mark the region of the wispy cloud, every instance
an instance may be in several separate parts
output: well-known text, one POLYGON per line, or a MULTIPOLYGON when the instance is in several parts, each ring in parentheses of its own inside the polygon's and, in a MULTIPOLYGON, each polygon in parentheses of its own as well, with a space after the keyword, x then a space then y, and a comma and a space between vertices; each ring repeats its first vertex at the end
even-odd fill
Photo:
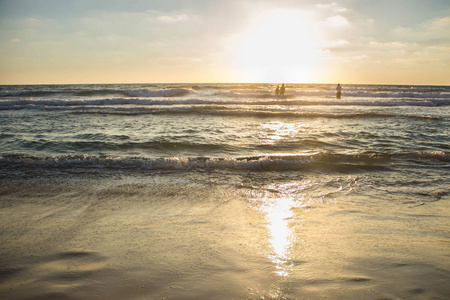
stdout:
POLYGON ((187 21, 192 18, 189 15, 185 14, 175 14, 171 15, 162 15, 156 18, 159 20, 163 22, 164 23, 178 23, 187 21))
POLYGON ((329 17, 327 18, 325 23, 327 26, 338 27, 351 27, 351 25, 349 21, 344 17, 340 15, 334 15, 336 16, 329 17))

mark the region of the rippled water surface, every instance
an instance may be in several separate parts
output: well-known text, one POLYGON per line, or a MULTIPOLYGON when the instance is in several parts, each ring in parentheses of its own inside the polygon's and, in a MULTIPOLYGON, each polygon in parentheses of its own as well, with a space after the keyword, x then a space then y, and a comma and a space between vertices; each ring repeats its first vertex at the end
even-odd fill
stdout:
POLYGON ((287 95, 274 97, 274 84, 138 84, 134 85, 0 86, 0 296, 13 299, 41 298, 230 299, 445 299, 450 291, 446 283, 450 277, 449 251, 450 137, 450 88, 445 86, 343 85, 343 99, 335 99, 335 85, 287 85, 287 95))

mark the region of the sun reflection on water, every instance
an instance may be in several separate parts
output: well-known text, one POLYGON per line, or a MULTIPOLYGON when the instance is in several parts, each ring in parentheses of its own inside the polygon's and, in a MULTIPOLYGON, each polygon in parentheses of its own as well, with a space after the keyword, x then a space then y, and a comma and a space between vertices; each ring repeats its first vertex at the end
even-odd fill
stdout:
POLYGON ((276 267, 276 272, 279 276, 288 277, 290 273, 289 269, 293 266, 291 259, 291 255, 293 251, 293 245, 295 241, 295 236, 292 231, 292 223, 295 219, 294 208, 298 208, 304 205, 302 196, 295 194, 300 192, 307 186, 301 186, 299 183, 273 186, 266 187, 266 192, 255 200, 257 201, 259 210, 264 214, 267 221, 266 225, 269 233, 269 242, 272 249, 269 257, 276 267))
POLYGON ((261 124, 262 129, 260 134, 260 138, 263 143, 268 144, 274 144, 278 141, 284 139, 288 139, 296 136, 301 129, 303 125, 299 123, 286 123, 277 121, 275 122, 266 122, 261 124))
POLYGON ((268 229, 270 233, 269 241, 273 249, 274 253, 270 255, 272 262, 276 265, 277 273, 281 276, 288 276, 289 274, 286 269, 290 262, 289 253, 290 253, 293 240, 292 232, 289 226, 289 221, 293 214, 291 209, 294 205, 294 200, 290 198, 277 198, 268 205, 263 208, 263 211, 266 215, 268 229))

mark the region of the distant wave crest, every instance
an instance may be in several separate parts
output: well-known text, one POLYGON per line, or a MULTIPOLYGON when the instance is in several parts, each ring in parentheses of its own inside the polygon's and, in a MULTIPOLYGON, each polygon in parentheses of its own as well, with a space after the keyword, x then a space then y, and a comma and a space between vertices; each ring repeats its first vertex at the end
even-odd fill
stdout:
POLYGON ((191 90, 179 88, 180 89, 176 89, 154 90, 144 89, 132 90, 128 90, 124 91, 124 93, 132 97, 173 97, 178 96, 178 97, 187 95, 192 92, 191 90))
POLYGON ((286 108, 292 109, 307 106, 353 106, 374 107, 397 106, 425 106, 429 107, 442 106, 450 106, 450 100, 391 101, 365 101, 357 100, 342 102, 330 101, 290 100, 255 100, 247 102, 235 100, 223 100, 191 98, 182 99, 165 97, 161 96, 161 99, 136 97, 88 99, 16 99, 0 100, 0 110, 18 110, 27 109, 48 111, 49 110, 57 110, 76 111, 79 113, 94 113, 129 114, 188 113, 235 114, 278 113, 282 114, 286 112, 286 108), (83 110, 80 110, 81 107, 90 107, 83 110), (165 106, 158 108, 153 108, 156 106, 165 106))
POLYGON ((63 89, 45 90, 34 90, 10 91, 0 92, 0 97, 53 97, 58 96, 63 98, 70 97, 90 97, 106 95, 113 96, 112 95, 130 97, 179 97, 187 95, 195 91, 183 88, 165 89, 147 89, 143 88, 141 89, 102 89, 80 90, 63 89))

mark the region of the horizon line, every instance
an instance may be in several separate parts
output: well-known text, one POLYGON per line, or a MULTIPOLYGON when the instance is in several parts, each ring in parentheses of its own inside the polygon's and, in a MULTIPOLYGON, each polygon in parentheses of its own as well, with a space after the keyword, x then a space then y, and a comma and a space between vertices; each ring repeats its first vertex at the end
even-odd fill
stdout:
POLYGON ((302 82, 304 83, 298 82, 124 82, 84 83, 10 83, 12 84, 4 83, 0 83, 0 86, 13 86, 54 85, 130 85, 159 84, 163 85, 176 84, 180 85, 185 84, 206 84, 204 85, 213 84, 236 84, 234 85, 243 84, 258 84, 275 85, 279 84, 296 85, 335 85, 339 83, 342 85, 379 85, 402 86, 450 86, 450 84, 428 84, 422 83, 418 84, 404 83, 345 83, 345 81, 339 81, 341 82, 330 83, 320 82, 322 83, 302 82))

